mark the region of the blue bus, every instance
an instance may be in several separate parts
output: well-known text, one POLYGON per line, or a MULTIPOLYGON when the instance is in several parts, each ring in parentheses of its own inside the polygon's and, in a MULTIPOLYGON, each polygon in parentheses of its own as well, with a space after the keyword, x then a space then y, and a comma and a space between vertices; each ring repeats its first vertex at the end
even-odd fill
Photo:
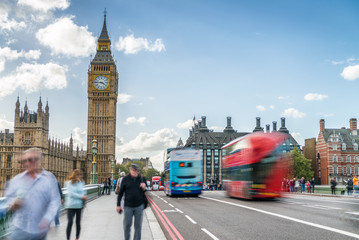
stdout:
POLYGON ((164 190, 167 196, 180 195, 198 195, 202 193, 203 179, 203 172, 202 167, 203 155, 202 150, 186 149, 177 149, 171 151, 169 155, 169 160, 165 162, 164 170, 165 170, 164 190))

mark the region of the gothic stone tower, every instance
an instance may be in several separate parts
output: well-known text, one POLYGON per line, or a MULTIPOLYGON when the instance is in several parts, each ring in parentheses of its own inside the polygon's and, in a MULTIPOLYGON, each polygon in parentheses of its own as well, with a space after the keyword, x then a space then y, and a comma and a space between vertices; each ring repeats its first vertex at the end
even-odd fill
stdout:
POLYGON ((98 183, 102 182, 103 178, 107 177, 111 175, 111 161, 115 159, 116 122, 116 111, 118 91, 118 74, 114 60, 111 54, 111 42, 107 32, 106 21, 106 14, 105 12, 102 31, 98 40, 97 52, 91 64, 88 74, 88 123, 87 146, 87 157, 88 161, 87 167, 86 182, 89 183, 92 169, 92 153, 91 148, 93 139, 96 139, 98 144, 98 154, 96 158, 98 178, 98 183))

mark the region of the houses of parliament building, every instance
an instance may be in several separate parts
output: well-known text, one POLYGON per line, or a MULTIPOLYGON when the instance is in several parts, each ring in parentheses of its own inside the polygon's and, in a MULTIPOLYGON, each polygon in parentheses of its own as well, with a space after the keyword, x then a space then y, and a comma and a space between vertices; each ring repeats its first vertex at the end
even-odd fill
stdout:
POLYGON ((84 172, 85 182, 89 185, 92 168, 93 157, 91 149, 92 141, 96 138, 98 145, 98 150, 96 160, 96 164, 99 182, 104 178, 111 175, 111 161, 115 160, 116 118, 116 111, 118 91, 118 74, 114 59, 112 58, 111 49, 111 42, 107 30, 105 13, 103 27, 101 33, 98 39, 97 52, 91 63, 88 73, 88 113, 87 136, 87 150, 80 150, 78 146, 74 146, 72 137, 71 135, 69 143, 64 143, 60 141, 49 138, 49 131, 50 109, 47 101, 45 108, 40 97, 38 104, 37 111, 30 111, 26 101, 23 108, 20 107, 20 101, 18 96, 15 106, 14 132, 12 133, 7 129, 0 131, 0 190, 4 189, 7 181, 23 170, 19 162, 21 154, 24 150, 34 147, 40 148, 43 153, 43 168, 55 174, 58 180, 62 185, 71 171, 74 169, 80 169, 84 172))

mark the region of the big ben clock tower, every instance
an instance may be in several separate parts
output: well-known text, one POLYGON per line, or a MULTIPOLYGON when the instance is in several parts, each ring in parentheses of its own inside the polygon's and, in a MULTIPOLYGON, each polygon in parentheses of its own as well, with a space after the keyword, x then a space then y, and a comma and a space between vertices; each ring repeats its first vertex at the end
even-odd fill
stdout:
POLYGON ((90 176, 93 169, 93 158, 91 146, 94 139, 98 141, 97 142, 96 171, 98 175, 98 183, 102 183, 103 179, 111 175, 111 161, 115 160, 116 126, 116 111, 118 91, 118 74, 114 60, 111 54, 111 42, 107 32, 106 21, 106 13, 105 11, 103 28, 99 38, 98 39, 97 52, 94 58, 91 62, 91 66, 88 72, 88 122, 87 145, 87 158, 88 160, 86 178, 86 182, 90 184, 90 176))

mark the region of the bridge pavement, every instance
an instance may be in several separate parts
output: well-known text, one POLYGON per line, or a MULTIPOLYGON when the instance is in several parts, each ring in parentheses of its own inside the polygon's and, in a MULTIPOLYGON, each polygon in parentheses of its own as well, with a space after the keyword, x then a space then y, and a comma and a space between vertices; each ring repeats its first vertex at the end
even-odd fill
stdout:
MULTIPOLYGON (((116 205, 116 195, 112 193, 111 195, 105 195, 88 203, 83 211, 81 226, 81 230, 80 239, 93 240, 105 239, 108 240, 116 240, 123 239, 123 214, 119 214, 115 211, 116 205)), ((149 205, 149 207, 144 212, 142 230, 142 240, 162 240, 166 239, 149 205)), ((60 218, 60 226, 56 227, 52 224, 47 240, 61 240, 66 239, 67 213, 65 212, 60 218)), ((75 224, 75 218, 71 234, 71 239, 75 239, 75 233, 76 229, 75 224)), ((133 226, 130 233, 133 234, 133 226)))

